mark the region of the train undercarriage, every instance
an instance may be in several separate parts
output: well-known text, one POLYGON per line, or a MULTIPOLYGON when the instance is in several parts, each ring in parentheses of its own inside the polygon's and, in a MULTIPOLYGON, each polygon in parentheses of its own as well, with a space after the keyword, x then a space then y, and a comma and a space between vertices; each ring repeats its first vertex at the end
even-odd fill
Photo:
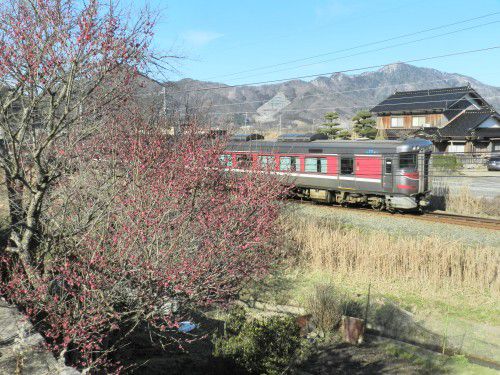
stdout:
POLYGON ((336 191, 308 188, 295 188, 294 193, 297 197, 330 204, 337 204, 345 206, 358 205, 370 207, 376 210, 385 210, 391 212, 402 212, 421 211, 429 205, 428 193, 416 194, 412 196, 377 193, 369 192, 365 193, 345 191, 336 191))

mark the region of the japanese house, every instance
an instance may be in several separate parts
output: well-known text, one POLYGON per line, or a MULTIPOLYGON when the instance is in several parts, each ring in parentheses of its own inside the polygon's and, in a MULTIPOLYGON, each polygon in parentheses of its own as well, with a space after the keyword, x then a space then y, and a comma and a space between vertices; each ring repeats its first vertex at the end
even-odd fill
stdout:
POLYGON ((485 152, 500 151, 500 115, 469 85, 468 86, 425 90, 396 92, 370 110, 377 116, 377 127, 380 138, 393 139, 403 139, 416 136, 432 140, 437 151, 460 152, 485 152))

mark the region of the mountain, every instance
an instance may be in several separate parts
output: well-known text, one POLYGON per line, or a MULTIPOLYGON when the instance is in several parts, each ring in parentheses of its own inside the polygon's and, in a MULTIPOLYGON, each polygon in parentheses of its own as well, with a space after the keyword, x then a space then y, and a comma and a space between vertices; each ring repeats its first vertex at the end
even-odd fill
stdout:
POLYGON ((470 85, 484 97, 495 108, 500 109, 500 88, 487 85, 464 75, 442 72, 434 69, 418 67, 402 63, 396 63, 377 70, 355 75, 338 73, 328 77, 322 76, 311 81, 293 80, 276 84, 256 86, 230 87, 223 84, 186 79, 166 84, 167 108, 175 113, 197 113, 201 115, 208 114, 220 124, 253 125, 260 128, 265 127, 274 128, 279 126, 280 118, 283 127, 309 126, 322 123, 325 112, 336 111, 340 114, 342 124, 347 127, 356 110, 370 108, 394 92, 470 85), (220 89, 203 90, 208 87, 220 89))

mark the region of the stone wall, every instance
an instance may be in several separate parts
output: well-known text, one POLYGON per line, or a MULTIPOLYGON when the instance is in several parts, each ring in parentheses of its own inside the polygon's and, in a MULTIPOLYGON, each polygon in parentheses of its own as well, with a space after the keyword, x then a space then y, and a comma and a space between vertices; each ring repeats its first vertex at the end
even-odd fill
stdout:
POLYGON ((43 345, 44 341, 43 337, 37 332, 33 328, 30 322, 26 320, 16 307, 8 304, 4 299, 0 298, 0 374, 15 374, 44 375, 52 374, 69 375, 77 375, 81 373, 76 370, 58 362, 51 352, 46 350, 43 345))

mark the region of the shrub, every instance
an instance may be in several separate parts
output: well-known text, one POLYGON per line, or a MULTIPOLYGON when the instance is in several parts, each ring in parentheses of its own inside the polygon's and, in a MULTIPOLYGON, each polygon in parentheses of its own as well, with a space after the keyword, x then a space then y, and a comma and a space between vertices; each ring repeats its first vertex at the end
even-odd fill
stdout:
POLYGON ((246 313, 244 308, 240 306, 234 306, 230 312, 228 317, 225 322, 225 335, 237 335, 242 329, 246 321, 246 313))
POLYGON ((245 320, 241 325, 241 309, 232 313, 226 323, 227 331, 233 334, 221 337, 216 337, 214 341, 215 348, 213 353, 217 357, 221 357, 232 360, 252 374, 283 374, 289 369, 301 344, 299 328, 292 317, 274 317, 258 320, 245 320), (234 329, 239 327, 239 331, 235 332, 234 329))
POLYGON ((463 166, 462 162, 459 159, 456 155, 436 155, 438 154, 432 156, 432 166, 436 169, 443 170, 456 171, 462 168, 463 166))
POLYGON ((313 293, 309 297, 306 303, 306 307, 309 313, 311 313, 314 321, 317 326, 324 334, 328 334, 338 327, 341 321, 342 314, 344 315, 361 318, 363 313, 362 305, 356 301, 348 299, 345 295, 337 290, 334 286, 327 284, 321 284, 315 286, 313 293))

